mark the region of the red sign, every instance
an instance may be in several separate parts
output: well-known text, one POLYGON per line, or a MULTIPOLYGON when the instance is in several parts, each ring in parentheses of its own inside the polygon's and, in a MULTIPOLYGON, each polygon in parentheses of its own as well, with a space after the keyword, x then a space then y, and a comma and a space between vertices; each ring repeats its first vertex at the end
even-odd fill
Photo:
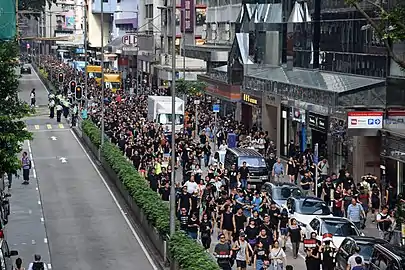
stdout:
POLYGON ((348 112, 348 116, 355 116, 353 117, 358 116, 383 116, 383 112, 366 112, 362 111, 360 112, 354 111, 350 111, 352 112, 348 112))

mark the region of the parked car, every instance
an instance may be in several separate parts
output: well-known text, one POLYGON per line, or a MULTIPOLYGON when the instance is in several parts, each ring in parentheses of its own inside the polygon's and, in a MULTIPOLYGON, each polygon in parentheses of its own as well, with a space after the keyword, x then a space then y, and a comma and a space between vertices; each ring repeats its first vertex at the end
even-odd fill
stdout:
POLYGON ((0 269, 5 270, 13 270, 13 262, 11 257, 16 256, 18 255, 18 251, 14 250, 10 250, 7 241, 4 239, 0 239, 0 269))
POLYGON ((405 269, 405 248, 389 244, 378 244, 374 246, 373 252, 367 270, 401 270, 405 269))
POLYGON ((266 182, 262 187, 262 192, 265 192, 267 195, 271 200, 273 202, 280 208, 285 208, 286 206, 287 199, 290 197, 300 197, 302 196, 302 192, 301 188, 296 185, 292 183, 285 182, 279 183, 281 182, 266 182))
POLYGON ((355 224, 346 218, 340 217, 320 216, 316 216, 310 221, 308 225, 305 225, 305 233, 307 238, 310 238, 311 232, 316 232, 318 240, 322 240, 322 236, 326 233, 329 233, 333 235, 332 239, 335 246, 338 248, 347 236, 359 236, 363 234, 360 231, 355 225, 355 224))
POLYGON ((349 236, 344 239, 341 244, 337 252, 335 257, 336 265, 335 270, 346 270, 348 258, 353 254, 356 247, 360 248, 359 254, 363 256, 366 265, 368 265, 374 250, 374 246, 378 244, 384 244, 388 243, 385 240, 378 238, 363 236, 349 236))
POLYGON ((21 66, 20 73, 23 74, 31 74, 31 68, 28 66, 23 66, 22 68, 21 66))
POLYGON ((286 203, 286 207, 289 213, 289 217, 297 220, 300 225, 308 225, 312 221, 315 216, 328 216, 333 217, 329 208, 325 202, 319 198, 315 197, 308 196, 306 197, 292 197, 288 198, 286 203))

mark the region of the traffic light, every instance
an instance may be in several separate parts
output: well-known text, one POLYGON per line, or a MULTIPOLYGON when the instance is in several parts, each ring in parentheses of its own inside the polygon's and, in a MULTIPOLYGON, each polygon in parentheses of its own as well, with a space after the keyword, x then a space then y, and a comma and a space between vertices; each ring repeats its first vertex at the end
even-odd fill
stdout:
POLYGON ((63 83, 64 81, 64 75, 61 71, 58 75, 58 81, 59 83, 63 83))
POLYGON ((76 88, 75 95, 76 99, 81 99, 82 97, 82 90, 83 90, 81 86, 77 86, 76 88))
POLYGON ((75 81, 71 81, 70 84, 70 92, 73 93, 75 92, 76 88, 76 82, 75 81))

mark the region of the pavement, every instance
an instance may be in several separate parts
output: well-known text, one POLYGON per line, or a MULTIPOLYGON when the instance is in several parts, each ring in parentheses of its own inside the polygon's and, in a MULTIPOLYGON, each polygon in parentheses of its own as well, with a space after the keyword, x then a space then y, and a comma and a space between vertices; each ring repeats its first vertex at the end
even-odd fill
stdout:
MULTIPOLYGON (((28 264, 33 254, 38 253, 42 255, 43 259, 51 268, 60 270, 77 269, 83 270, 102 269, 129 269, 156 270, 156 266, 116 198, 99 171, 65 121, 63 127, 56 123, 56 119, 50 119, 41 113, 26 119, 27 129, 33 132, 35 138, 30 142, 25 142, 25 148, 29 154, 33 163, 30 185, 24 186, 17 181, 13 184, 11 202, 12 212, 7 233, 7 238, 11 246, 20 252, 20 256, 25 260, 24 266, 28 264)), ((47 104, 47 92, 34 72, 30 75, 23 75, 20 96, 23 100, 28 100, 30 91, 35 87, 37 92, 37 102, 40 108, 47 104)))

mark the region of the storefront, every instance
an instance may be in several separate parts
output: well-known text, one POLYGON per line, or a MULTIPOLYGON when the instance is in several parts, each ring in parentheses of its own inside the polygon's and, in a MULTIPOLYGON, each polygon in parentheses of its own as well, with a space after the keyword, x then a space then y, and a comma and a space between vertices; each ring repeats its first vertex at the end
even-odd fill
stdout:
POLYGON ((317 142, 318 144, 319 157, 328 157, 327 148, 328 150, 327 143, 327 137, 329 124, 328 117, 323 115, 317 114, 312 112, 308 112, 307 117, 308 130, 307 131, 307 140, 309 148, 310 146, 312 149, 317 142))
POLYGON ((261 121, 262 119, 261 115, 262 111, 261 109, 262 105, 262 99, 258 97, 255 97, 245 93, 241 93, 241 98, 242 106, 241 104, 242 118, 242 122, 245 126, 246 127, 250 129, 254 126, 261 129, 262 125, 261 121))
POLYGON ((399 193, 404 191, 405 167, 405 138, 403 134, 395 134, 389 131, 382 131, 382 141, 383 149, 381 153, 382 159, 382 163, 385 167, 385 178, 386 182, 390 182, 394 187, 397 187, 397 192, 399 193))
POLYGON ((226 82, 226 77, 217 76, 213 76, 213 74, 197 74, 197 80, 202 81, 207 84, 206 91, 206 98, 208 102, 220 102, 220 110, 219 114, 222 116, 228 116, 233 119, 237 121, 241 121, 241 100, 240 85, 233 85, 226 82))

